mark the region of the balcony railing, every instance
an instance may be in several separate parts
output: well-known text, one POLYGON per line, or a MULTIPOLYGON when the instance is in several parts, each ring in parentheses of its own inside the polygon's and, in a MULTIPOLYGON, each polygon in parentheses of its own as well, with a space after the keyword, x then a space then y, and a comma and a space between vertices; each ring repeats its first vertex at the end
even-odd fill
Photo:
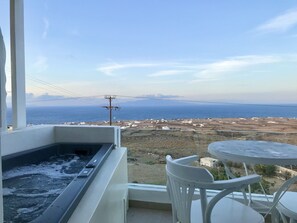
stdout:
MULTIPOLYGON (((279 132, 263 131, 229 130, 208 130, 198 129, 193 130, 189 129, 184 130, 178 129, 171 129, 170 131, 159 129, 149 129, 129 128, 122 131, 122 145, 128 148, 128 160, 129 182, 132 183, 166 185, 165 162, 165 155, 170 154, 175 158, 189 155, 196 154, 201 158, 211 156, 207 151, 208 144, 216 141, 233 140, 260 140, 280 142, 297 145, 297 132, 279 132)), ((256 169, 263 177, 263 183, 267 194, 273 194, 285 180, 294 175, 297 174, 297 170, 296 166, 290 166, 280 167, 258 165, 256 169)), ((224 169, 218 165, 215 167, 206 167, 218 178, 224 177, 224 169)), ((229 164, 236 175, 245 175, 241 164, 230 162, 229 164)), ((257 193, 262 193, 259 187, 255 186, 253 191, 257 193)), ((290 190, 297 191, 297 185, 293 185, 290 190)))

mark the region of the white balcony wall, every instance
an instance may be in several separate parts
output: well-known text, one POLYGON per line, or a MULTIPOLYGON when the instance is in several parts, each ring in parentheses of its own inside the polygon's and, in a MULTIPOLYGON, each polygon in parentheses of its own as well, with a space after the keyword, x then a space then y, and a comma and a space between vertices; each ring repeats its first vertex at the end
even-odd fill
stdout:
POLYGON ((117 148, 111 153, 103 166, 90 186, 74 212, 68 222, 75 223, 87 222, 92 223, 100 222, 113 223, 122 223, 126 222, 126 215, 128 204, 128 195, 127 172, 127 148, 117 148))
POLYGON ((26 150, 43 146, 55 143, 71 142, 92 143, 114 143, 116 147, 120 147, 120 132, 119 128, 115 127, 105 126, 107 127, 85 126, 63 126, 43 125, 38 126, 33 126, 18 130, 5 132, 2 135, 2 156, 7 155, 18 152, 26 151, 26 150))
POLYGON ((113 143, 117 146, 115 147, 120 147, 120 130, 118 127, 104 126, 105 127, 99 126, 101 127, 95 126, 68 126, 62 125, 60 126, 55 126, 55 138, 56 142, 81 142, 98 143, 96 142, 105 143, 113 143))
MULTIPOLYGON (((141 184, 137 184, 131 183, 128 185, 129 197, 129 201, 133 203, 134 202, 140 202, 150 204, 165 204, 170 205, 171 203, 165 186, 159 185, 141 184)), ((263 214, 270 212, 270 208, 272 204, 273 199, 273 195, 269 195, 259 194, 252 193, 252 200, 255 202, 252 202, 251 207, 263 214)), ((227 197, 234 199, 245 204, 245 200, 242 192, 234 192, 231 194, 227 195, 227 197)), ((221 191, 215 190, 207 190, 207 194, 212 197, 217 195, 221 191)), ((195 190, 195 196, 199 197, 199 190, 195 190)))
POLYGON ((54 126, 34 126, 26 128, 20 130, 10 131, 4 132, 2 135, 2 156, 3 156, 19 152, 26 151, 26 150, 39 147, 55 143, 54 126))

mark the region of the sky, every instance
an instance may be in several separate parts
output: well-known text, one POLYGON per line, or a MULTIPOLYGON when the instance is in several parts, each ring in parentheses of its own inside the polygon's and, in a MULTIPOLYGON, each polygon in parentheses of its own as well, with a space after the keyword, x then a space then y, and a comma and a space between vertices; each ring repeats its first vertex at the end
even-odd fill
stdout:
MULTIPOLYGON (((32 106, 45 105, 91 105, 101 103, 105 95, 117 95, 117 99, 123 101, 138 98, 148 98, 210 102, 259 103, 297 103, 297 2, 290 0, 286 1, 256 0, 227 0, 223 1, 195 0, 99 0, 37 0, 24 0, 25 18, 25 43, 27 104, 32 106)), ((0 23, 7 50, 7 90, 10 95, 9 0, 0 0, 0 23)))

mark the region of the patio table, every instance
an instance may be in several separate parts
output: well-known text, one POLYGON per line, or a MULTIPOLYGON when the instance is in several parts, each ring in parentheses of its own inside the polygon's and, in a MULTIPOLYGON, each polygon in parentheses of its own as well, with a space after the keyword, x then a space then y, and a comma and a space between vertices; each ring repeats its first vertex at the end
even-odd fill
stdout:
MULTIPOLYGON (((244 166, 246 174, 248 175, 248 172, 246 164, 248 164, 252 166, 256 164, 273 165, 297 165, 297 146, 284 143, 273 142, 269 141, 237 140, 230 140, 224 141, 214 142, 208 145, 208 152, 213 155, 223 162, 228 176, 233 178, 234 176, 226 165, 226 161, 241 162, 244 166)), ((251 189, 249 186, 249 206, 252 201, 251 193, 251 189)), ((284 196, 282 203, 283 202, 287 203, 285 204, 290 204, 284 196)), ((265 192, 261 184, 260 184, 265 195, 265 192)), ((296 222, 293 219, 292 222, 296 222)), ((269 202, 267 195, 266 197, 269 202)), ((245 200, 246 197, 244 193, 245 200)))
POLYGON ((216 142, 209 144, 208 148, 208 152, 223 161, 228 161, 241 162, 247 164, 255 164, 278 165, 297 165, 297 146, 283 143, 273 142, 268 141, 238 140, 230 140, 226 141, 222 141, 216 142))

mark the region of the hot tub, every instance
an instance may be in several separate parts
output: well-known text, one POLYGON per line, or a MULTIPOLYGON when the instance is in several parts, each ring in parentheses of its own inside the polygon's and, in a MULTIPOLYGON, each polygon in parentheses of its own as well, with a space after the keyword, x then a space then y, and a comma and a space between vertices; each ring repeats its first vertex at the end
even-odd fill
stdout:
POLYGON ((105 143, 101 144, 95 143, 59 143, 22 152, 9 155, 2 157, 3 175, 4 213, 4 222, 49 222, 53 223, 58 222, 67 222, 82 197, 95 176, 114 147, 112 143, 105 143), (62 188, 51 188, 50 185, 55 185, 58 181, 62 181, 62 188))

